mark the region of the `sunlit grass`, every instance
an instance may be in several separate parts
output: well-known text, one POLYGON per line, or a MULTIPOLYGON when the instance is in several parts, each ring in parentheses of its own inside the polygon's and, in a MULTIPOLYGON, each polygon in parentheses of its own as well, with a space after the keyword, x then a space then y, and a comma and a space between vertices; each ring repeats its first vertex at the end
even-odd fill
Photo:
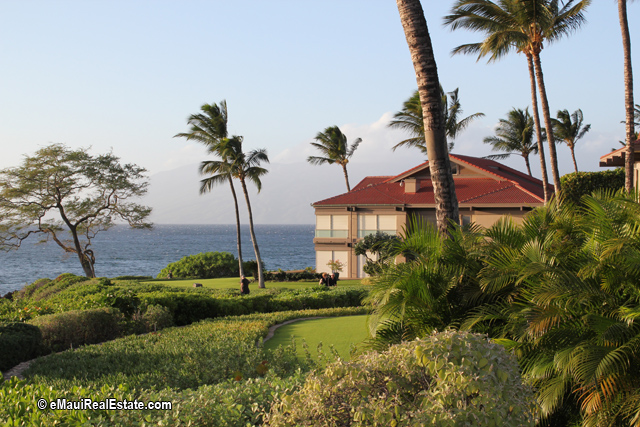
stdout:
POLYGON ((313 359, 318 359, 318 344, 322 342, 322 352, 326 355, 331 355, 330 346, 332 345, 339 355, 345 360, 349 360, 351 348, 368 338, 368 329, 366 323, 367 315, 352 316, 318 319, 302 320, 279 327, 272 338, 267 341, 264 346, 265 350, 272 351, 281 346, 287 346, 295 339, 297 356, 301 358, 305 358, 305 351, 302 344, 304 340, 313 359))

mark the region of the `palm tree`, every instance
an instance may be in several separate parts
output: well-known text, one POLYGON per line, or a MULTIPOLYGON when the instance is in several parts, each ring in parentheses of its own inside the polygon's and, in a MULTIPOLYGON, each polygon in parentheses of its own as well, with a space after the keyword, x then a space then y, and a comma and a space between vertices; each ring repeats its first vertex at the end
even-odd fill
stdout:
POLYGON ((348 192, 350 188, 347 169, 347 165, 358 146, 362 142, 361 138, 356 138, 349 147, 347 142, 347 138, 336 125, 326 128, 323 132, 319 132, 314 139, 318 142, 312 142, 311 145, 317 148, 325 157, 315 156, 308 156, 307 161, 313 165, 330 164, 336 163, 342 167, 348 192))
POLYGON ((624 75, 625 97, 626 147, 627 146, 625 161, 625 189, 630 192, 633 187, 634 155, 634 109, 633 80, 631 56, 631 45, 627 13, 626 0, 618 0, 618 11, 622 37, 624 57, 624 75))
POLYGON ((442 113, 442 102, 439 89, 440 87, 435 59, 426 20, 419 0, 396 0, 401 21, 414 66, 422 111, 425 134, 425 143, 429 164, 431 179, 433 184, 437 225, 439 231, 442 235, 446 235, 451 221, 458 223, 459 219, 458 204, 447 147, 445 122, 442 113))
MULTIPOLYGON (((190 115, 187 122, 191 127, 189 133, 178 133, 173 137, 181 137, 203 143, 210 153, 216 156, 221 156, 219 148, 221 143, 228 135, 227 123, 228 117, 226 100, 222 100, 219 106, 215 103, 202 105, 201 109, 202 113, 190 115)), ((241 244, 241 234, 239 210, 237 198, 227 160, 223 157, 221 161, 203 162, 200 167, 200 174, 208 174, 212 176, 201 181, 200 194, 210 192, 215 185, 224 183, 225 181, 229 183, 234 202, 236 221, 238 262, 240 276, 244 275, 241 244)))
POLYGON ((501 151, 506 153, 497 155, 487 156, 487 158, 498 159, 503 159, 516 153, 524 158, 528 173, 531 177, 532 175, 529 159, 529 154, 538 152, 538 144, 534 142, 533 136, 534 130, 534 123, 532 118, 527 109, 523 110, 514 108, 508 114, 507 119, 500 119, 498 127, 496 129, 496 136, 486 137, 483 142, 492 146, 492 151, 501 151))
MULTIPOLYGON (((524 53, 528 62, 532 93, 533 109, 538 141, 543 141, 537 107, 536 84, 540 95, 544 122, 547 129, 552 129, 551 119, 540 59, 540 55, 544 42, 551 43, 576 29, 585 21, 583 12, 592 0, 582 0, 576 3, 572 0, 564 1, 560 7, 559 0, 502 0, 495 2, 488 0, 457 0, 452 9, 452 13, 445 17, 445 25, 450 25, 453 30, 462 28, 486 33, 484 42, 462 45, 454 49, 453 54, 466 53, 479 54, 478 58, 490 55, 489 61, 495 61, 513 50, 524 53)), ((549 147, 552 173, 557 197, 560 193, 561 187, 556 150, 552 133, 547 138, 549 147)), ((548 200, 546 170, 543 146, 539 144, 542 172, 545 191, 545 200, 548 200)))
MULTIPOLYGON (((422 110, 418 91, 415 91, 413 95, 403 104, 402 110, 394 114, 394 119, 387 126, 408 131, 412 136, 411 138, 401 141, 392 148, 394 150, 401 146, 416 147, 426 152, 424 137, 424 123, 422 115, 422 110)), ((446 136, 448 140, 448 148, 450 152, 453 148, 454 144, 453 140, 474 120, 485 115, 482 113, 475 113, 463 119, 458 118, 463 114, 457 88, 451 92, 445 93, 442 87, 440 87, 442 102, 442 113, 445 119, 446 136)))
POLYGON ((263 162, 270 163, 265 149, 253 150, 247 153, 242 151, 242 137, 234 136, 233 137, 222 140, 219 149, 221 157, 229 162, 229 171, 232 176, 240 181, 243 191, 248 210, 249 217, 250 233, 256 259, 258 274, 259 288, 265 288, 263 269, 263 265, 254 229, 252 210, 247 187, 247 181, 252 181, 260 192, 262 184, 260 178, 268 172, 268 170, 259 166, 263 162))
POLYGON ((571 151, 575 172, 578 172, 577 162, 575 156, 575 144, 590 130, 591 126, 590 124, 583 125, 583 114, 580 108, 571 114, 566 109, 557 112, 557 119, 552 119, 554 136, 559 140, 564 141, 571 151))

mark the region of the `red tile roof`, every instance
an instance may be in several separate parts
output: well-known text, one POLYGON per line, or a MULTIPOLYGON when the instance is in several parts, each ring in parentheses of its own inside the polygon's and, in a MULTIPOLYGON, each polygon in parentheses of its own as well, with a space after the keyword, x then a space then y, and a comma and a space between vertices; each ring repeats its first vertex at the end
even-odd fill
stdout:
MULTIPOLYGON (((540 205, 544 202, 542 185, 541 181, 492 160, 450 154, 451 160, 462 165, 466 165, 479 170, 480 175, 475 177, 454 176, 455 187, 459 203, 476 205, 485 204, 498 206, 508 204, 531 205, 540 205)), ((349 192, 314 203, 314 206, 349 205, 434 205, 433 187, 430 179, 419 179, 419 190, 415 193, 406 193, 402 184, 402 180, 425 169, 428 161, 418 166, 393 177, 366 177, 349 192)))

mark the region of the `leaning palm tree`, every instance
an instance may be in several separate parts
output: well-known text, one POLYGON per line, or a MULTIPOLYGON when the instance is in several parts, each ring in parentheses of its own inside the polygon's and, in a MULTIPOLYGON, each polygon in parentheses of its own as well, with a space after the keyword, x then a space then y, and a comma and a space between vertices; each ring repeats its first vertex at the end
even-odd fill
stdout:
POLYGON ((571 114, 566 109, 557 112, 557 119, 552 119, 553 127, 553 133, 556 139, 564 142, 570 149, 574 166, 575 172, 578 172, 577 162, 575 156, 575 144, 590 130, 591 126, 590 124, 583 125, 583 114, 580 108, 571 114))
POLYGON ((525 161, 528 173, 531 177, 532 175, 529 159, 530 154, 538 152, 538 145, 534 140, 533 136, 534 132, 534 124, 532 116, 529 114, 528 109, 523 110, 515 108, 508 112, 508 119, 500 119, 499 124, 496 129, 496 136, 486 137, 483 142, 492 146, 492 151, 500 151, 505 153, 495 155, 487 156, 487 158, 496 159, 503 159, 511 155, 516 154, 522 156, 525 161))
POLYGON ((242 137, 234 136, 233 137, 222 140, 219 149, 221 157, 229 162, 229 172, 232 176, 240 181, 247 206, 249 218, 250 233, 256 259, 258 274, 258 282, 260 288, 265 288, 263 269, 263 265, 255 233, 253 219, 252 210, 247 187, 247 181, 252 181, 260 192, 262 185, 260 178, 269 171, 259 165, 264 162, 269 163, 269 159, 265 149, 253 150, 246 153, 242 151, 242 137))
POLYGON ((362 140, 358 138, 349 145, 346 137, 337 126, 334 126, 326 128, 323 132, 319 132, 314 139, 318 142, 312 142, 311 145, 318 149, 324 156, 308 156, 307 161, 313 165, 330 164, 336 163, 342 167, 345 179, 347 190, 350 191, 350 187, 347 169, 347 164, 362 140))
MULTIPOLYGON (((227 105, 225 99, 219 104, 204 104, 201 108, 202 113, 190 115, 187 122, 191 127, 189 133, 178 133, 173 137, 181 137, 202 143, 213 156, 221 156, 219 149, 221 141, 228 137, 227 124, 228 120, 227 105)), ((218 161, 203 162, 200 167, 200 174, 207 174, 211 176, 201 181, 200 194, 210 192, 214 186, 225 182, 229 183, 234 202, 236 221, 238 262, 240 276, 244 275, 242 255, 240 220, 237 197, 229 169, 229 165, 226 158, 218 161)))
MULTIPOLYGON (((453 54, 462 53, 478 54, 478 59, 489 54, 489 62, 497 60, 513 50, 525 54, 528 63, 531 85, 534 119, 536 123, 537 141, 543 141, 537 105, 536 85, 540 96, 544 122, 547 129, 552 129, 551 119, 540 59, 540 55, 544 41, 548 44, 557 40, 575 30, 585 21, 583 12, 592 0, 582 0, 578 2, 568 0, 561 3, 557 0, 500 0, 495 2, 488 0, 457 0, 452 9, 452 13, 445 17, 445 25, 450 25, 453 30, 462 28, 485 33, 486 37, 483 42, 461 45, 453 50, 453 54)), ((547 138, 550 153, 551 167, 557 197, 560 193, 561 187, 556 148, 551 131, 547 138)), ((542 174, 545 191, 545 200, 549 199, 547 185, 546 165, 543 146, 539 144, 542 174)))
MULTIPOLYGON (((387 126, 407 131, 411 137, 396 144, 393 148, 394 152, 400 146, 415 147, 426 153, 424 134, 424 123, 422 115, 422 110, 418 91, 415 91, 413 95, 404 103, 402 109, 398 112, 394 114, 394 119, 387 126)), ((445 122, 445 128, 449 151, 453 150, 454 140, 464 129, 474 120, 485 115, 482 113, 476 113, 462 119, 458 118, 463 114, 459 97, 459 87, 451 92, 445 93, 441 86, 440 90, 442 101, 442 112, 445 122)))
POLYGON ((624 75, 625 97, 626 146, 625 165, 625 189, 630 192, 633 187, 634 159, 634 106, 633 83, 632 65, 631 56, 631 42, 627 14, 627 0, 618 0, 618 11, 622 37, 624 57, 624 75))
POLYGON ((450 221, 459 222, 458 202, 449 159, 445 132, 446 126, 442 112, 442 101, 440 95, 437 68, 426 20, 419 0, 396 0, 400 18, 411 55, 415 71, 421 107, 422 107, 425 136, 425 142, 431 178, 433 184, 437 225, 439 232, 443 235, 448 234, 450 221))

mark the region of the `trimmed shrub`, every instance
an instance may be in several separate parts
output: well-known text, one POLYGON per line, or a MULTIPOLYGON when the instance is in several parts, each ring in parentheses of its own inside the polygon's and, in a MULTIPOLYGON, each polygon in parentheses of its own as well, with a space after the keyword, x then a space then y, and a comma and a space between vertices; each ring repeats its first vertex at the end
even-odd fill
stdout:
POLYGON ((42 336, 40 331, 37 327, 25 323, 15 322, 0 322, 0 353, 0 370, 6 370, 20 363, 34 358, 40 355, 42 343, 42 336))
POLYGON ((148 293, 139 295, 143 305, 160 305, 168 308, 171 312, 176 325, 184 325, 208 318, 242 315, 259 312, 264 313, 292 310, 313 309, 340 307, 356 307, 362 305, 362 301, 368 290, 364 288, 355 287, 331 289, 319 288, 303 289, 294 291, 278 289, 269 289, 262 292, 240 297, 238 291, 234 291, 236 296, 217 296, 196 291, 188 292, 171 292, 165 291, 148 293))
POLYGON ((99 308, 88 310, 77 310, 42 316, 33 319, 29 323, 39 328, 42 334, 42 343, 47 352, 56 352, 83 345, 99 343, 113 339, 119 336, 119 321, 121 317, 119 310, 112 308, 99 308))
POLYGON ((186 256, 176 262, 168 264, 157 276, 159 278, 167 278, 170 272, 174 278, 200 278, 198 279, 225 277, 231 277, 238 274, 238 261, 231 253, 225 252, 207 252, 186 256))
POLYGON ((15 295, 16 299, 30 298, 33 301, 38 301, 49 298, 51 296, 62 291, 67 288, 78 283, 90 280, 89 278, 68 273, 62 274, 52 281, 48 279, 40 279, 22 289, 15 295))
POLYGON ((623 168, 618 168, 613 170, 608 170, 596 172, 575 172, 567 174, 561 177, 562 193, 564 198, 578 205, 582 196, 591 194, 597 190, 607 190, 616 191, 624 188, 625 180, 625 173, 623 168))
POLYGON ((174 325, 173 316, 168 308, 158 305, 152 305, 147 307, 141 319, 146 331, 149 332, 158 330, 173 326, 174 325))
POLYGON ((318 280, 322 277, 321 273, 316 273, 313 271, 304 270, 300 271, 288 272, 280 269, 276 271, 271 271, 265 272, 264 276, 266 281, 286 282, 297 281, 313 281, 318 280))
POLYGON ((338 361, 331 364, 322 372, 310 374, 300 392, 280 397, 268 418, 268 426, 308 425, 353 426, 394 425, 398 426, 431 425, 443 427, 452 426, 533 426, 536 420, 535 395, 533 389, 523 384, 516 360, 501 347, 481 335, 449 331, 432 335, 424 340, 418 340, 393 346, 383 353, 367 353, 350 362, 338 361))

